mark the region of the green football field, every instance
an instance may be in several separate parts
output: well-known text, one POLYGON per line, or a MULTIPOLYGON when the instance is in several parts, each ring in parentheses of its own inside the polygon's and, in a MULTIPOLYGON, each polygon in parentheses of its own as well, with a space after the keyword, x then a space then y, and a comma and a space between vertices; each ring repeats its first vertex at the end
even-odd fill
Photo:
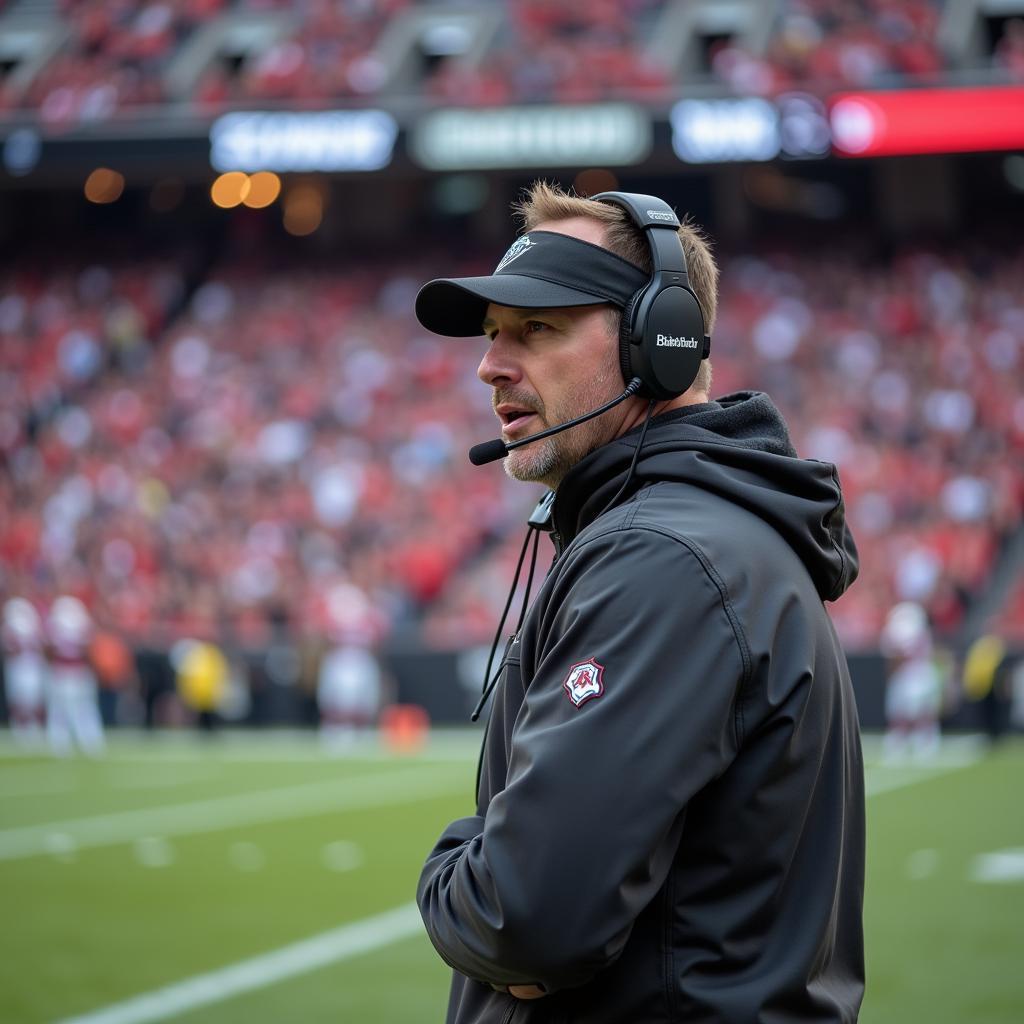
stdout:
MULTIPOLYGON (((390 755, 370 739, 339 756, 325 756, 312 736, 225 735, 205 744, 191 735, 116 737, 105 759, 60 761, 22 753, 0 737, 0 1020, 6 1024, 133 1024, 163 1020, 194 1024, 443 1021, 448 971, 432 953, 411 903, 422 857, 449 819, 469 813, 478 736, 438 734, 420 755, 390 755)), ((867 1024, 1018 1024, 1024 1020, 1024 744, 1016 742, 990 753, 968 740, 953 740, 933 763, 881 764, 867 740, 869 845, 866 914, 869 984, 862 1019, 867 1024)))

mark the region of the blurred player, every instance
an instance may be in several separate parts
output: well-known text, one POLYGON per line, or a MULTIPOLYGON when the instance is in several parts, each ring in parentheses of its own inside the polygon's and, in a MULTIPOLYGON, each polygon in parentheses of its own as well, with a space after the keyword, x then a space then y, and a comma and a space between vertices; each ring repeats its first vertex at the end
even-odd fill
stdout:
POLYGON ((230 664, 221 649, 214 643, 189 640, 182 640, 171 653, 177 674, 176 682, 178 692, 185 706, 194 712, 199 730, 207 734, 215 732, 219 725, 219 711, 223 704, 230 681, 230 664))
POLYGON ((48 649, 50 667, 47 706, 47 736, 51 750, 59 756, 67 756, 76 747, 90 755, 97 755, 103 751, 105 744, 104 732, 98 704, 97 680, 89 656, 93 625, 90 615, 81 601, 73 596, 60 596, 54 602, 47 619, 48 649))
POLYGON ((115 725, 119 718, 120 699, 136 684, 133 654, 123 638, 111 630, 104 629, 95 632, 90 646, 89 657, 96 674, 99 686, 99 701, 102 720, 105 726, 115 725))
POLYGON ((42 741, 45 716, 45 687, 47 667, 44 652, 45 643, 42 622, 36 609, 26 598, 14 597, 5 603, 3 613, 2 638, 5 690, 11 731, 16 741, 29 746, 37 745, 42 741))
POLYGON ((932 635, 925 609, 913 602, 902 602, 891 608, 881 636, 881 647, 888 660, 888 673, 885 705, 887 725, 884 748, 887 757, 898 758, 908 753, 924 758, 935 756, 940 746, 939 716, 942 698, 942 677, 934 655, 932 635))
POLYGON ((963 690, 968 700, 980 702, 982 718, 989 741, 994 744, 1003 739, 1011 729, 1014 695, 1015 658, 1002 637, 993 631, 976 638, 965 655, 962 677, 963 690))
POLYGON ((321 737, 327 749, 339 749, 350 743, 358 734, 373 725, 380 710, 382 686, 381 671, 373 647, 378 637, 378 630, 372 611, 364 594, 354 586, 344 584, 333 588, 328 600, 333 646, 324 653, 319 669, 317 687, 317 703, 319 708, 321 737))

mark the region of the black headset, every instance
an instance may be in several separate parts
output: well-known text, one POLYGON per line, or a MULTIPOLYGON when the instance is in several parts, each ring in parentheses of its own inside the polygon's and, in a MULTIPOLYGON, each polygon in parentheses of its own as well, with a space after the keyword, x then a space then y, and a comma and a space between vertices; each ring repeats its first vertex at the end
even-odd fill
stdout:
POLYGON ((643 383, 642 394, 660 400, 672 399, 684 393, 696 379, 700 364, 710 354, 710 336, 705 333, 705 321, 699 302, 690 286, 683 247, 677 233, 680 223, 673 209, 661 199, 647 195, 611 191, 593 195, 592 199, 621 207, 645 234, 650 246, 652 261, 651 280, 632 297, 622 314, 619 347, 620 365, 625 382, 638 377, 643 383))

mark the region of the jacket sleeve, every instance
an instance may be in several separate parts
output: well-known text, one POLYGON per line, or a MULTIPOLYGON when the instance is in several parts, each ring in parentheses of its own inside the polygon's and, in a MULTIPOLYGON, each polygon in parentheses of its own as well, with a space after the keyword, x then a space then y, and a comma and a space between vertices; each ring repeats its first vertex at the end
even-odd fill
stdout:
POLYGON ((591 539, 569 555, 543 608, 529 685, 513 735, 507 787, 492 800, 485 817, 462 818, 447 828, 425 864, 417 896, 429 936, 444 960, 463 974, 491 984, 540 983, 549 991, 583 984, 616 959, 628 939, 633 922, 662 886, 678 845, 688 800, 729 765, 736 752, 735 699, 745 672, 744 648, 723 588, 701 556, 680 540, 652 529, 623 529, 591 539), (575 665, 600 665, 603 692, 576 705, 564 686, 575 665))

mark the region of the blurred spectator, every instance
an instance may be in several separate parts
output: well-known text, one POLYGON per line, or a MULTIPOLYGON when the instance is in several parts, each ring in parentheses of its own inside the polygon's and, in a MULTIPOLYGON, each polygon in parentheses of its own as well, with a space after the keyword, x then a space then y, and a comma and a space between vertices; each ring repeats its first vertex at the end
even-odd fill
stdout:
POLYGON ((996 67, 1002 70, 1014 81, 1024 81, 1024 18, 1017 17, 1008 19, 1005 23, 1002 35, 996 44, 994 54, 994 60, 996 67))
POLYGON ((938 45, 937 34, 942 5, 938 0, 852 0, 839 4, 813 0, 784 0, 774 30, 763 53, 752 53, 733 39, 717 43, 709 53, 713 75, 741 94, 772 94, 802 87, 861 87, 891 83, 892 79, 936 80, 947 67, 947 60, 938 45))
POLYGON ((177 50, 201 24, 217 15, 225 5, 222 0, 62 0, 61 19, 67 30, 67 37, 59 53, 35 76, 21 102, 38 110, 41 120, 52 126, 109 119, 123 109, 160 103, 167 100, 162 77, 177 50))
POLYGON ((557 4, 527 0, 513 0, 506 6, 507 28, 498 33, 493 50, 478 67, 468 68, 462 63, 441 60, 425 84, 429 95, 454 103, 502 104, 508 102, 549 101, 559 103, 589 102, 610 97, 658 96, 672 85, 669 70, 655 65, 643 55, 644 45, 663 6, 658 0, 631 0, 625 3, 608 0, 570 0, 557 4))

